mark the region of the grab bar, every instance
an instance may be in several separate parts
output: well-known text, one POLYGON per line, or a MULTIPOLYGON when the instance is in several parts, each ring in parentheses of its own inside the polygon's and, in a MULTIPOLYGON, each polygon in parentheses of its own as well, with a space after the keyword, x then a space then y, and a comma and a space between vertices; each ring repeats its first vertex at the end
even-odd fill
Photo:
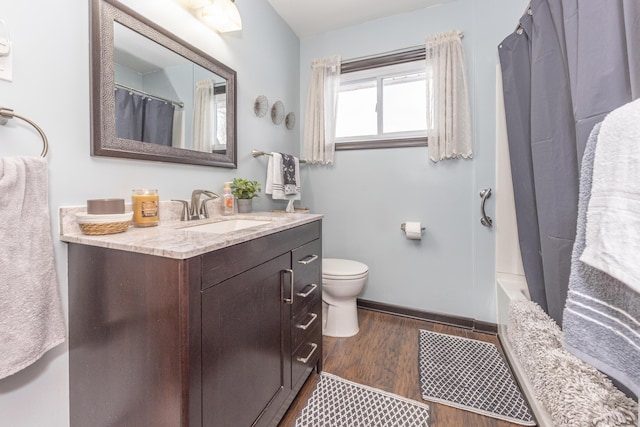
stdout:
POLYGON ((48 151, 48 141, 46 136, 43 130, 34 122, 27 118, 14 113, 12 109, 0 107, 0 125, 6 125, 6 124, 10 118, 17 118, 22 120, 33 126, 40 135, 43 141, 43 150, 41 153, 41 157, 45 157, 48 151))
POLYGON ((491 196, 491 188, 487 188, 480 191, 481 203, 481 208, 480 208, 482 216, 480 220, 481 224, 486 227, 491 228, 493 225, 492 219, 486 214, 485 207, 486 200, 491 196))

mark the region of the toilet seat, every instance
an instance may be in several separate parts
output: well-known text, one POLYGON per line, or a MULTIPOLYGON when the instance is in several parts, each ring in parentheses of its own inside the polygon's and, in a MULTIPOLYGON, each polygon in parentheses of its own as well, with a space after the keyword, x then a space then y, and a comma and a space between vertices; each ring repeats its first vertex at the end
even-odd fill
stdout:
POLYGON ((349 276, 345 275, 336 275, 324 274, 322 275, 323 279, 335 281, 350 281, 362 279, 367 277, 368 276, 368 272, 366 272, 359 275, 353 275, 349 276))
POLYGON ((368 265, 352 260, 328 258, 323 258, 323 278, 331 280, 355 280, 365 278, 368 274, 368 265))

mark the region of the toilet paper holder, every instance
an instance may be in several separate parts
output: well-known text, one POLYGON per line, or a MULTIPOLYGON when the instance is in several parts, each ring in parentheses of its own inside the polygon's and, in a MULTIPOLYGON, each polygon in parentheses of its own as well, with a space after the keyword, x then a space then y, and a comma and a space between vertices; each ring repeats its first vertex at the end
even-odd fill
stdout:
MULTIPOLYGON (((406 229, 406 223, 402 223, 400 227, 400 229, 404 232, 406 229)), ((425 227, 421 227, 421 231, 425 231, 426 229, 425 227)))

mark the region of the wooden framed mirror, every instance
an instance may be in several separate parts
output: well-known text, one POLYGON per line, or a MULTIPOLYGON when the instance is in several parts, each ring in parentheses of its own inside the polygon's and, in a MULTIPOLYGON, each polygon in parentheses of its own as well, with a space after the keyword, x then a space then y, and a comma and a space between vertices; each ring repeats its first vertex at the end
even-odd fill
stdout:
POLYGON ((92 155, 236 168, 237 164, 236 117, 236 72, 209 55, 189 44, 127 7, 114 0, 92 0, 91 9, 92 155))

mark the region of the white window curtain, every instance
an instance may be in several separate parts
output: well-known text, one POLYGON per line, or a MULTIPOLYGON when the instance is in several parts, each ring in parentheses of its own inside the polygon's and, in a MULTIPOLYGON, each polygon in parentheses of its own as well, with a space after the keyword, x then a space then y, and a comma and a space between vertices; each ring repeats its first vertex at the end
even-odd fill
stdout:
POLYGON ((338 92, 340 81, 340 75, 341 59, 339 55, 325 58, 314 59, 312 66, 312 73, 309 86, 303 137, 302 159, 309 163, 332 164, 335 150, 335 128, 338 92))
POLYGON ((426 62, 427 78, 432 80, 433 84, 432 89, 427 96, 427 123, 432 125, 427 130, 429 159, 435 162, 446 159, 465 158, 473 157, 472 147, 471 120, 464 53, 461 39, 463 34, 458 31, 451 31, 430 36, 426 40, 426 62))
POLYGON ((185 133, 185 113, 183 108, 177 108, 174 110, 173 121, 172 142, 172 146, 176 148, 186 148, 185 133))
POLYGON ((226 124, 227 115, 226 106, 226 94, 225 94, 215 96, 216 126, 217 131, 216 134, 216 145, 213 149, 226 150, 226 143, 227 139, 226 124))
POLYGON ((215 122, 214 85, 212 80, 205 80, 196 82, 196 88, 193 123, 193 138, 194 150, 212 153, 215 138, 215 122))

